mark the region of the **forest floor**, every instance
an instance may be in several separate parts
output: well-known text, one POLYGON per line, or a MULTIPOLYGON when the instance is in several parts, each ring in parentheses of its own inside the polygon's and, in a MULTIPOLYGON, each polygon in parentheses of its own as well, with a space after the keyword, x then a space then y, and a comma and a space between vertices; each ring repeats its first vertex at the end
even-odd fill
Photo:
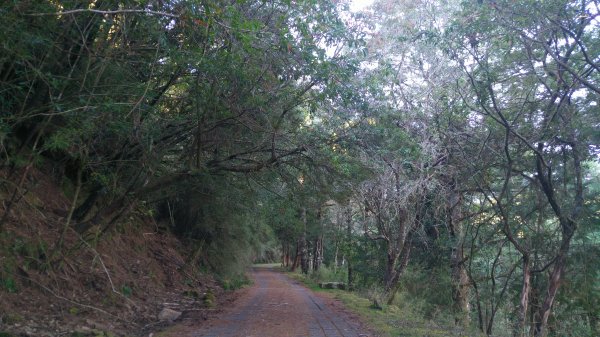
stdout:
POLYGON ((337 300, 323 293, 315 293, 303 286, 298 282, 271 268, 261 267, 255 267, 250 274, 254 281, 253 286, 240 291, 240 297, 221 313, 205 320, 190 316, 184 318, 181 323, 171 327, 154 336, 161 337, 233 337, 237 336, 284 337, 290 336, 307 337, 352 337, 375 336, 364 324, 356 314, 349 311, 337 300))

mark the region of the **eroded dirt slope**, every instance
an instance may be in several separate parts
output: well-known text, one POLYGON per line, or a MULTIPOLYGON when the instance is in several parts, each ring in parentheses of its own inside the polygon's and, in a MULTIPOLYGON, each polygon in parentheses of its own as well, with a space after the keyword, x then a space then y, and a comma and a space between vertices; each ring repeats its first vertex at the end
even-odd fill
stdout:
MULTIPOLYGON (((57 336, 145 336, 166 324, 157 318, 161 310, 169 308, 185 313, 192 311, 201 317, 207 314, 228 297, 210 275, 198 272, 191 257, 185 254, 190 250, 182 242, 155 223, 151 216, 136 208, 107 233, 99 234, 93 229, 83 238, 72 230, 67 230, 62 249, 57 253, 54 248, 65 226, 71 200, 53 178, 37 170, 31 170, 27 180, 18 191, 18 200, 9 208, 9 201, 14 191, 13 184, 3 184, 0 189, 0 218, 6 217, 0 231, 0 331, 16 336, 52 337, 57 336), (209 291, 215 299, 208 306, 203 297, 209 291)), ((7 179, 4 172, 0 172, 0 179, 7 179)))

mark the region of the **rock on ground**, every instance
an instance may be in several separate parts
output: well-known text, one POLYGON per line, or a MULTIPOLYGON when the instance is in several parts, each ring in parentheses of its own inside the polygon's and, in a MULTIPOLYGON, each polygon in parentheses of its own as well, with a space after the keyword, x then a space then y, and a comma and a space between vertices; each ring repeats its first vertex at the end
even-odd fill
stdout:
POLYGON ((158 319, 161 321, 165 321, 172 322, 178 319, 182 314, 181 312, 167 308, 165 308, 161 310, 161 311, 158 315, 158 319))

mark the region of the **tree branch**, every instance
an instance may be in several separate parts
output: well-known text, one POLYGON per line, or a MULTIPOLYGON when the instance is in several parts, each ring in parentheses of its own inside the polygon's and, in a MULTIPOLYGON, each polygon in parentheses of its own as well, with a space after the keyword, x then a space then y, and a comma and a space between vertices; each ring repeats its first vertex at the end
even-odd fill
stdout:
POLYGON ((110 10, 81 9, 77 9, 73 10, 70 10, 58 12, 46 13, 36 13, 26 14, 29 16, 59 16, 71 14, 86 13, 90 13, 108 15, 112 15, 128 13, 143 13, 152 15, 163 16, 174 18, 179 18, 180 15, 163 12, 149 10, 143 9, 132 9, 110 10))

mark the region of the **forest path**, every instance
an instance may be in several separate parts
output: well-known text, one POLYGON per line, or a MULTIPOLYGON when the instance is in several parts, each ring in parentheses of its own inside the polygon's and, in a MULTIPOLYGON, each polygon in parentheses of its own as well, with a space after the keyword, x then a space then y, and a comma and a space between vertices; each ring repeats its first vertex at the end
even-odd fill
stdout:
POLYGON ((286 276, 269 268, 254 268, 251 274, 254 280, 254 285, 232 304, 234 305, 218 316, 201 323, 201 327, 195 329, 191 326, 184 336, 195 337, 273 337, 356 337, 371 336, 361 324, 357 316, 346 311, 340 303, 326 296, 318 295, 286 276))

